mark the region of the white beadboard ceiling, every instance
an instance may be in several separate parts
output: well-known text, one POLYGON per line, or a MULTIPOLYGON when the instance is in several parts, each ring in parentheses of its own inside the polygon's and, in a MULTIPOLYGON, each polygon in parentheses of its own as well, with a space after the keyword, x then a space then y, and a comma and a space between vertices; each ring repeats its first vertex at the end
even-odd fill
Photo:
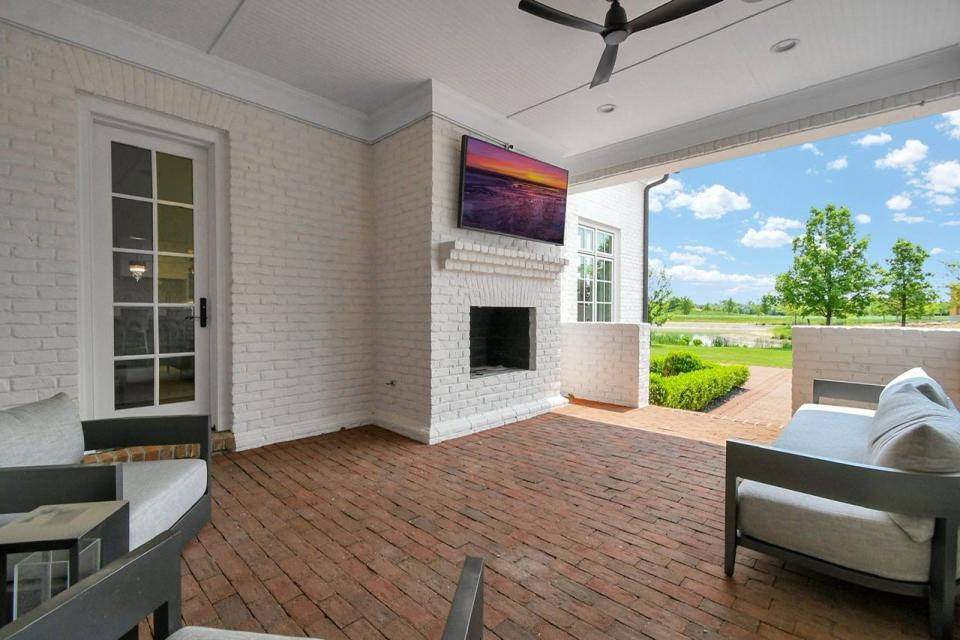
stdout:
MULTIPOLYGON (((960 39, 960 0, 727 0, 686 19, 633 35, 622 46, 612 81, 592 90, 587 87, 603 47, 599 36, 552 24, 519 11, 514 0, 384 0, 362 2, 339 0, 75 0, 83 4, 368 114, 406 95, 429 79, 436 80, 562 145, 570 155, 591 150, 957 44, 960 39), (791 37, 800 38, 800 45, 790 53, 775 55, 768 50, 775 41, 791 37), (597 105, 614 102, 618 109, 608 116, 596 113, 597 105)), ((601 22, 608 5, 605 0, 546 0, 559 9, 601 22)), ((661 4, 664 0, 621 0, 630 18, 661 4)))

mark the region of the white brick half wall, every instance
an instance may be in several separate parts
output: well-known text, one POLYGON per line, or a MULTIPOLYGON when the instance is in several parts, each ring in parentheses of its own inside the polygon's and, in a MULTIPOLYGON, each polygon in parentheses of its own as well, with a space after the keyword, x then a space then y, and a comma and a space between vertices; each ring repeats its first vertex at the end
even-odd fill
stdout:
POLYGON ((561 326, 561 388, 563 393, 574 397, 630 407, 647 406, 649 399, 649 364, 650 326, 646 324, 622 323, 589 323, 563 322, 561 326))
POLYGON ((953 329, 942 329, 914 327, 848 327, 794 326, 793 331, 793 366, 792 405, 794 410, 812 400, 812 385, 815 378, 844 380, 867 383, 884 384, 911 367, 922 367, 941 384, 954 400, 960 400, 960 331, 953 329))

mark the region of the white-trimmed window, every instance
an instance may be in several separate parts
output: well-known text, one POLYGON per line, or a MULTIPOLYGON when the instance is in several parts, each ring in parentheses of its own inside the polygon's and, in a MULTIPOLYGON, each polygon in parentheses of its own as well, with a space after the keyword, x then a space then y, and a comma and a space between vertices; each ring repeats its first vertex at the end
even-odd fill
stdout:
POLYGON ((615 232, 586 224, 579 224, 578 229, 577 320, 583 322, 612 322, 614 317, 615 232))

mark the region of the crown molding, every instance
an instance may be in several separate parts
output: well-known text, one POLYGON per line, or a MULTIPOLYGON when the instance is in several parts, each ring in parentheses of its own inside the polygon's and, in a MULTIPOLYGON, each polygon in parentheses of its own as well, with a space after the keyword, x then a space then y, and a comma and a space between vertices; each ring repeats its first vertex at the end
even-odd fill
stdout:
POLYGON ((223 59, 84 5, 66 0, 0 0, 0 21, 14 26, 104 55, 295 119, 367 143, 374 143, 411 124, 431 115, 439 116, 490 138, 501 140, 550 161, 559 162, 563 157, 563 150, 542 136, 436 81, 426 81, 409 94, 370 114, 343 105, 276 79, 223 59))

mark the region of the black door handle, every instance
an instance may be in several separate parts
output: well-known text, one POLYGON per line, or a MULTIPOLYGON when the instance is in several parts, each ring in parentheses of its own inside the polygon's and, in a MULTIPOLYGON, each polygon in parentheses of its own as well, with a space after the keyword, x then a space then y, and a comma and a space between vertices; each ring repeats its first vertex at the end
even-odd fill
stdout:
POLYGON ((195 319, 199 318, 200 322, 200 327, 204 329, 207 325, 207 300, 205 297, 201 297, 199 303, 199 315, 186 316, 185 319, 195 319))

